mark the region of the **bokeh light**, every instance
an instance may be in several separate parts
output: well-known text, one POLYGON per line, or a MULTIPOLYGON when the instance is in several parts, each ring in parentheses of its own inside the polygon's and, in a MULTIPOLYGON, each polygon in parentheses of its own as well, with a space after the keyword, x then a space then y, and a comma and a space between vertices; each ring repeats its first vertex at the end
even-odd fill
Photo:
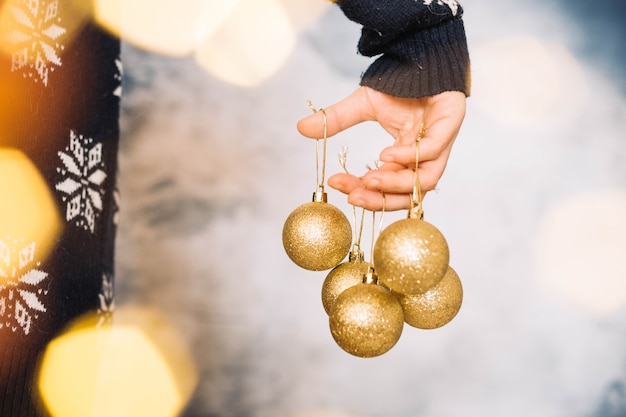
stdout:
POLYGON ((329 7, 330 3, 319 0, 225 0, 221 1, 207 0, 165 0, 157 2, 149 0, 93 0, 93 16, 100 25, 134 46, 154 53, 181 57, 193 54, 199 65, 209 73, 223 81, 246 87, 256 86, 277 72, 295 47, 297 30, 302 30, 312 23, 329 7))
POLYGON ((555 293, 577 306, 594 315, 605 316, 615 312, 626 306, 626 226, 626 190, 608 190, 584 194, 558 204, 551 208, 543 217, 538 234, 535 250, 535 261, 538 275, 544 285, 555 293))
POLYGON ((472 54, 472 90, 475 104, 497 121, 514 125, 532 128, 537 125, 562 125, 580 113, 588 92, 588 87, 581 65, 569 51, 561 44, 549 44, 530 36, 500 38, 476 47, 472 54))
POLYGON ((94 18, 101 25, 113 33, 135 46, 152 52, 174 56, 183 56, 188 55, 208 36, 219 28, 237 5, 240 0, 161 0, 157 1, 149 0, 94 0, 94 18))
POLYGON ((195 53, 195 57, 200 66, 211 74, 220 79, 240 86, 251 87, 258 85, 272 75, 283 65, 295 46, 296 36, 294 28, 282 4, 277 0, 241 0, 237 7, 220 29, 199 46, 195 53))
POLYGON ((326 0, 280 0, 280 4, 283 6, 289 17, 296 31, 300 31, 304 30, 319 19, 323 13, 327 11, 329 7, 333 6, 333 2, 326 0))
POLYGON ((18 279, 17 275, 25 264, 26 260, 40 262, 45 260, 61 230, 61 224, 59 215, 48 186, 35 166, 25 154, 17 149, 0 147, 0 285, 18 279), (27 253, 22 252, 28 247, 27 253))
POLYGON ((53 417, 134 417, 138 416, 171 417, 178 415, 189 399, 197 381, 195 369, 184 342, 172 326, 153 310, 127 307, 117 309, 112 324, 97 326, 97 317, 88 316, 80 320, 67 331, 49 344, 42 359, 38 380, 39 389, 48 410, 53 417))
POLYGON ((58 1, 48 0, 33 2, 28 2, 21 0, 5 0, 0 6, 0 51, 12 57, 13 70, 18 66, 26 65, 34 67, 43 60, 53 63, 60 63, 60 56, 90 17, 89 0, 72 0, 60 6, 58 1))
POLYGON ((358 415, 351 412, 337 409, 313 409, 307 410, 300 411, 290 414, 284 417, 361 417, 361 415, 358 415))

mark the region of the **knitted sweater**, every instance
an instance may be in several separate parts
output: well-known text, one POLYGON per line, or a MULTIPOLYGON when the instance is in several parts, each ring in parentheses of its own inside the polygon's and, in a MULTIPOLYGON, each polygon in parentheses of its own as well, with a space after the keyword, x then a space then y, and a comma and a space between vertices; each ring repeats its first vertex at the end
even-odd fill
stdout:
POLYGON ((113 308, 113 255, 117 206, 116 187, 121 81, 120 41, 90 22, 78 26, 72 0, 28 2, 7 2, 1 5, 8 8, 0 28, 0 38, 9 43, 10 53, 0 55, 0 417, 43 417, 49 415, 42 404, 36 381, 38 363, 47 344, 76 318, 86 313, 93 313, 102 326, 110 320, 113 308), (50 237, 36 231, 45 230, 55 211, 59 220, 59 232, 50 237), (17 218, 7 218, 17 212, 17 218))
POLYGON ((431 96, 446 91, 459 91, 468 96, 470 92, 470 62, 462 16, 464 10, 456 0, 337 0, 337 4, 349 19, 362 25, 362 35, 359 41, 358 52, 365 56, 372 57, 380 55, 362 75, 361 84, 393 96, 412 98, 431 96))

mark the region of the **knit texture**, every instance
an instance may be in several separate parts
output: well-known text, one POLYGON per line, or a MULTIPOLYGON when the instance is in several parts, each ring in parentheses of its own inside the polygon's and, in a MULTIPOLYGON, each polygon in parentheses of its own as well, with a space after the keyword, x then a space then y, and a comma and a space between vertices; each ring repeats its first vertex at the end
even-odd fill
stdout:
POLYGON ((425 29, 409 34, 388 47, 387 51, 366 70, 362 77, 361 84, 397 97, 416 98, 435 95, 445 91, 459 91, 468 96, 470 92, 470 71, 469 60, 463 23, 460 19, 455 19, 432 28, 425 29))
POLYGON ((463 8, 454 0, 342 0, 337 3, 348 18, 363 25, 362 35, 359 41, 358 52, 365 56, 380 56, 362 75, 361 84, 393 96, 409 98, 417 98, 435 95, 445 91, 459 91, 468 96, 470 92, 470 62, 464 25, 462 20, 463 8))
MULTIPOLYGON (((10 2, 0 33, 13 47, 12 54, 0 54, 0 152, 11 152, 33 165, 47 189, 52 205, 56 207, 61 226, 48 252, 42 250, 43 244, 38 237, 28 233, 29 227, 0 229, 0 417, 47 417, 48 413, 43 407, 36 381, 39 364, 47 344, 74 320, 86 313, 92 313, 102 326, 110 319, 114 305, 112 294, 117 203, 116 189, 121 81, 120 41, 91 22, 76 22, 71 0, 48 0, 36 2, 10 2)), ((21 194, 30 195, 31 190, 17 180, 15 190, 0 196, 0 203, 6 207, 18 204, 21 194)), ((37 224, 37 215, 28 210, 15 219, 17 224, 37 224)), ((18 178, 4 175, 0 180, 4 190, 18 178)), ((10 224, 6 218, 0 225, 10 224)))

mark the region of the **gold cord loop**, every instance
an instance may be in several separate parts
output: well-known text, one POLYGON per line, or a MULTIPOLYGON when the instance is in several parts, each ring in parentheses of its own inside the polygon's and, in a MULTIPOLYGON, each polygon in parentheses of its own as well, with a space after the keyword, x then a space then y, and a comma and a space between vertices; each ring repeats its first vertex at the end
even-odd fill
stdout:
MULTIPOLYGON (((318 110, 322 112, 324 120, 323 141, 323 151, 321 173, 321 180, 320 177, 319 146, 320 139, 316 139, 316 193, 320 194, 324 193, 325 171, 326 167, 326 160, 327 138, 327 117, 325 109, 322 108, 318 110)), ((313 105, 311 101, 308 101, 307 103, 310 109, 315 113, 319 112, 313 105)))
MULTIPOLYGON (((324 109, 319 109, 323 113, 324 121, 323 148, 323 153, 321 171, 321 180, 320 178, 319 143, 320 139, 316 139, 316 157, 315 161, 316 165, 316 190, 313 194, 313 201, 327 203, 327 195, 324 189, 326 163, 327 121, 327 117, 324 109)), ((310 100, 307 103, 309 107, 314 113, 319 112, 312 104, 310 100)))
POLYGON ((413 192, 410 198, 411 202, 409 212, 409 218, 423 219, 422 194, 419 178, 418 165, 419 167, 419 144, 424 135, 426 131, 425 125, 421 122, 420 127, 418 134, 416 138, 415 149, 415 172, 413 192))

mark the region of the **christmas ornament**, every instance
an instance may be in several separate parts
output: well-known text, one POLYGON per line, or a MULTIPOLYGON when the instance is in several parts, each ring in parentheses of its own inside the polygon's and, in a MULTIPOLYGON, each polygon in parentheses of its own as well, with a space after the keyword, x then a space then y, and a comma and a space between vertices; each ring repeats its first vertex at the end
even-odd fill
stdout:
MULTIPOLYGON (((361 239, 363 230, 365 209, 362 209, 359 226, 357 226, 357 220, 356 207, 352 207, 353 214, 354 234, 356 238, 348 257, 349 260, 336 266, 327 276, 322 286, 321 296, 324 309, 330 315, 330 310, 337 297, 345 290, 350 287, 363 282, 364 277, 372 266, 371 262, 365 262, 364 252, 360 250, 361 239)), ((345 172, 349 174, 346 165, 348 148, 343 146, 343 150, 339 154, 339 161, 345 172)))
POLYGON ((330 311, 329 322, 332 337, 343 350, 355 356, 366 358, 378 356, 387 352, 396 344, 400 337, 403 329, 404 319, 402 308, 397 298, 387 289, 377 284, 377 277, 371 269, 364 279, 363 283, 358 284, 347 289, 338 296, 330 311))
MULTIPOLYGON (((355 231, 351 230, 348 220, 339 209, 327 203, 323 187, 326 150, 324 141, 324 163, 322 167, 322 180, 318 184, 312 203, 303 204, 291 213, 283 227, 283 244, 288 255, 295 263, 306 269, 313 270, 332 269, 322 284, 322 304, 328 316, 331 335, 340 348, 352 355, 365 358, 380 356, 390 350, 399 340, 405 323, 417 328, 432 329, 440 327, 451 321, 459 311, 464 294, 457 274, 449 265, 449 249, 445 238, 437 228, 423 219, 422 198, 418 175, 419 143, 425 131, 422 124, 416 141, 415 156, 415 183, 407 218, 396 222, 382 231, 382 221, 386 201, 384 192, 379 237, 375 239, 376 212, 372 217, 371 262, 366 262, 360 246, 363 225, 363 214, 358 232, 356 228, 356 207, 353 207, 355 231), (357 236, 347 262, 340 263, 348 251, 353 234, 357 236)), ((346 152, 340 154, 340 162, 346 173, 346 152)), ((326 139, 326 116, 324 112, 324 140, 326 139)))
POLYGON ((450 266, 442 280, 422 294, 410 295, 396 294, 403 309, 405 322, 414 327, 422 329, 433 329, 441 327, 450 322, 456 315, 460 309, 463 297, 463 291, 461 282, 456 272, 450 266))
POLYGON ((391 224, 379 236, 374 247, 374 265, 382 283, 393 291, 405 294, 416 294, 423 293, 436 284, 443 278, 448 267, 449 257, 449 250, 446 240, 436 227, 421 219, 409 217, 391 224))
POLYGON ((349 261, 342 263, 334 268, 327 276, 322 286, 322 303, 325 311, 329 315, 332 306, 340 294, 348 288, 354 286, 363 282, 363 278, 371 267, 371 263, 365 261, 363 252, 357 249, 353 249, 349 255, 349 261))
POLYGON ((320 271, 329 269, 334 267, 344 259, 350 250, 352 235, 351 227, 347 218, 338 208, 326 202, 326 193, 316 192, 314 196, 314 201, 300 206, 291 213, 285 222, 282 235, 284 248, 290 259, 299 266, 307 270, 320 271))
MULTIPOLYGON (((335 267, 345 258, 350 249, 352 241, 352 231, 349 221, 342 211, 327 202, 327 195, 324 191, 324 178, 326 154, 327 126, 326 112, 322 109, 324 117, 324 153, 321 178, 313 195, 313 201, 302 205, 295 209, 288 217, 283 228, 282 237, 284 249, 291 260, 304 269, 316 271, 326 270, 335 267)), ((319 179, 319 140, 316 140, 316 167, 318 171, 317 175, 319 179)))
POLYGON ((423 220, 422 197, 418 174, 419 150, 419 142, 425 132, 423 124, 416 140, 416 150, 415 183, 408 218, 393 223, 380 233, 374 248, 374 265, 382 283, 393 291, 403 294, 418 294, 423 293, 440 281, 447 271, 449 260, 449 248, 446 240, 439 230, 431 224, 423 220))

